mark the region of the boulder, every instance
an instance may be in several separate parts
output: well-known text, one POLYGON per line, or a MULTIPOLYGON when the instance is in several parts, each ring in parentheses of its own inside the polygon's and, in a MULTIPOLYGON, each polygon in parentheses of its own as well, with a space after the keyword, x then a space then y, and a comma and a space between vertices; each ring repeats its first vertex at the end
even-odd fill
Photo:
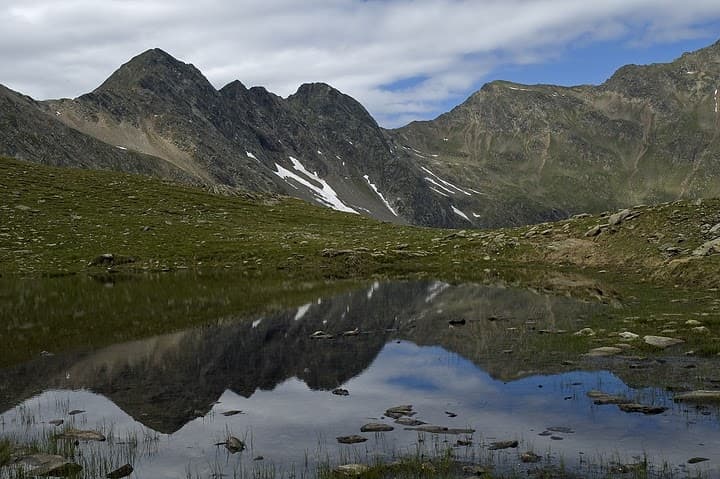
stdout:
POLYGON ((707 256, 714 253, 720 253, 720 237, 719 237, 705 243, 699 247, 695 249, 692 253, 693 256, 697 256, 701 257, 703 256, 707 256))
POLYGON ((610 216, 608 222, 610 226, 619 225, 630 216, 631 212, 629 209, 624 209, 610 216))

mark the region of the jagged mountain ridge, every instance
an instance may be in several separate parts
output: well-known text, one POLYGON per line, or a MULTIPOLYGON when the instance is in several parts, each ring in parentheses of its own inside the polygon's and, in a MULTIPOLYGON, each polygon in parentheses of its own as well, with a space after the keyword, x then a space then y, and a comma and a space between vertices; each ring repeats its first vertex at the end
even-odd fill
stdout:
POLYGON ((369 215, 387 221, 445 226, 458 225, 445 200, 433 198, 409 157, 392 154, 393 142, 358 102, 325 84, 302 85, 295 94, 285 99, 258 87, 248 89, 237 80, 217 91, 194 66, 181 62, 161 50, 155 49, 140 54, 118 69, 97 89, 74 100, 54 100, 40 103, 48 114, 55 112, 57 119, 68 126, 107 143, 161 158, 202 183, 265 192, 284 193, 339 210, 369 215))
POLYGON ((238 80, 216 90, 198 69, 158 49, 148 50, 125 63, 94 91, 76 98, 38 102, 4 88, 0 94, 4 107, 0 112, 0 153, 44 163, 135 172, 217 187, 288 194, 322 205, 396 222, 445 227, 496 227, 559 219, 578 212, 596 212, 630 205, 720 195, 720 119, 717 90, 720 83, 720 42, 666 64, 622 67, 601 86, 558 87, 549 85, 522 85, 500 81, 489 83, 459 106, 432 121, 416 122, 395 130, 383 130, 357 101, 325 84, 305 84, 286 100, 260 87, 247 88, 238 80))

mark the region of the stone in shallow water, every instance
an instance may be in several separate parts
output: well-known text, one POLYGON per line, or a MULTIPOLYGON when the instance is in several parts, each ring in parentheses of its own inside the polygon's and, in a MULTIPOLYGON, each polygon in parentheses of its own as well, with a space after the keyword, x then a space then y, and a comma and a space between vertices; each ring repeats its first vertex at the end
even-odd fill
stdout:
POLYGON ((413 418, 407 417, 401 417, 397 419, 396 418, 395 422, 404 426, 418 426, 426 424, 425 422, 413 418))
POLYGON ((106 475, 107 479, 120 479, 128 476, 133 473, 134 469, 130 464, 126 464, 106 475))
POLYGON ((521 454, 520 457, 521 462, 526 463, 536 463, 540 461, 541 460, 541 456, 531 451, 527 451, 527 452, 521 454))
POLYGON ((688 464, 694 464, 710 460, 708 458, 700 457, 694 457, 687 460, 688 464))
POLYGON ((245 448, 244 442, 233 436, 229 436, 225 444, 226 449, 232 454, 243 451, 245 448))
POLYGON ((390 417, 394 419, 398 419, 403 416, 411 416, 415 414, 412 410, 413 406, 411 405, 401 405, 394 407, 390 408, 385 411, 385 416, 390 417))
POLYGON ((679 344, 683 343, 685 342, 681 339, 662 336, 658 336, 648 335, 643 338, 644 342, 650 345, 661 348, 665 348, 679 344))
POLYGON ((339 443, 344 444, 352 444, 361 443, 367 441, 367 438, 359 435, 352 435, 348 436, 341 436, 336 438, 339 443))
POLYGON ((337 388, 332 391, 332 394, 339 396, 349 396, 349 392, 347 389, 337 388))
POLYGON ((631 413, 641 413, 647 415, 653 415, 660 414, 664 412, 668 409, 667 407, 657 406, 653 406, 645 405, 634 403, 626 403, 622 404, 618 404, 619 409, 624 412, 631 413))
POLYGON ((510 440, 508 441, 502 441, 492 442, 488 448, 490 450, 498 450, 503 449, 514 448, 518 447, 519 443, 517 440, 510 440))
POLYGON ((394 427, 386 424, 380 423, 369 423, 361 426, 361 432, 382 432, 393 431, 394 427))

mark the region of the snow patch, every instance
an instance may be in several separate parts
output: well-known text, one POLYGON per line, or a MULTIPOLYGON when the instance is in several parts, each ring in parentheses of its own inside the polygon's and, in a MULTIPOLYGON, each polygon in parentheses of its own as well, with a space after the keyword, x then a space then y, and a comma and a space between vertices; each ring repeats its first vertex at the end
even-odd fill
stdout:
MULTIPOLYGON (((468 196, 472 196, 472 194, 465 190, 441 178, 425 167, 421 167, 422 170, 429 174, 442 184, 447 187, 441 187, 448 191, 452 194, 459 192, 464 194, 468 196), (454 191, 450 190, 449 188, 456 190, 454 191)), ((424 178, 434 184, 439 185, 435 180, 430 181, 428 177, 424 178)))
POLYGON ((117 148, 124 151, 128 149, 127 148, 119 145, 117 145, 116 148, 117 148))
POLYGON ((294 169, 304 176, 303 177, 291 171, 276 163, 275 165, 277 170, 274 173, 281 178, 286 181, 290 179, 304 186, 313 192, 317 201, 326 206, 339 211, 358 214, 355 210, 346 205, 341 201, 333 188, 324 180, 320 178, 315 174, 308 171, 299 160, 291 156, 289 158, 293 165, 294 169))
POLYGON ((716 88, 714 93, 715 103, 715 107, 714 112, 717 113, 718 113, 720 105, 719 102, 718 93, 718 89, 716 88))
POLYGON ((60 116, 63 114, 59 111, 56 111, 56 116, 60 116))
POLYGON ((445 142, 448 142, 450 140, 447 138, 443 138, 444 143, 445 142))
POLYGON ((252 327, 253 329, 257 328, 257 326, 263 321, 263 317, 252 322, 252 327))
POLYGON ((371 188, 378 196, 384 204, 393 215, 397 217, 398 216, 397 212, 396 212, 385 198, 383 194, 379 191, 375 184, 372 183, 368 175, 364 175, 363 177, 371 188))
POLYGON ((455 207, 456 206, 451 205, 452 211, 459 216, 460 216, 468 221, 470 221, 467 215, 460 210, 455 207))
POLYGON ((474 212, 473 211, 472 216, 476 218, 480 218, 482 216, 478 214, 474 212))
POLYGON ((255 161, 259 162, 259 159, 252 153, 248 151, 246 151, 246 153, 247 157, 248 157, 255 160, 255 161))
POLYGON ((430 187, 430 190, 434 191, 436 193, 446 197, 448 197, 450 196, 446 194, 433 187, 430 187))
POLYGON ((312 304, 313 303, 307 303, 307 304, 300 306, 297 311, 294 317, 294 321, 297 321, 303 318, 310 308, 312 304))
POLYGON ((323 155, 323 153, 319 150, 317 150, 317 152, 319 155, 323 155))
POLYGON ((517 91, 531 91, 530 89, 524 88, 520 88, 516 87, 508 86, 509 89, 517 91))

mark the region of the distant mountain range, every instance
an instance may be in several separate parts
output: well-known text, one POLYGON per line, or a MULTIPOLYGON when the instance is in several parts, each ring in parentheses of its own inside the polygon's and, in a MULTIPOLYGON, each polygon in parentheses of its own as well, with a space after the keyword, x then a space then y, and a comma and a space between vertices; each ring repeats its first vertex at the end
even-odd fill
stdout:
POLYGON ((665 64, 622 67, 603 85, 568 87, 517 84, 499 81, 487 84, 458 107, 432 121, 416 122, 395 130, 382 130, 359 102, 323 83, 306 84, 284 99, 260 87, 247 88, 237 80, 217 91, 198 70, 158 49, 146 51, 124 64, 94 91, 74 99, 37 101, 0 85, 0 154, 47 164, 113 170, 152 175, 224 191, 237 189, 292 195, 324 206, 394 222, 443 227, 493 227, 524 224, 562 218, 578 212, 595 212, 638 204, 720 195, 720 42, 665 64))

